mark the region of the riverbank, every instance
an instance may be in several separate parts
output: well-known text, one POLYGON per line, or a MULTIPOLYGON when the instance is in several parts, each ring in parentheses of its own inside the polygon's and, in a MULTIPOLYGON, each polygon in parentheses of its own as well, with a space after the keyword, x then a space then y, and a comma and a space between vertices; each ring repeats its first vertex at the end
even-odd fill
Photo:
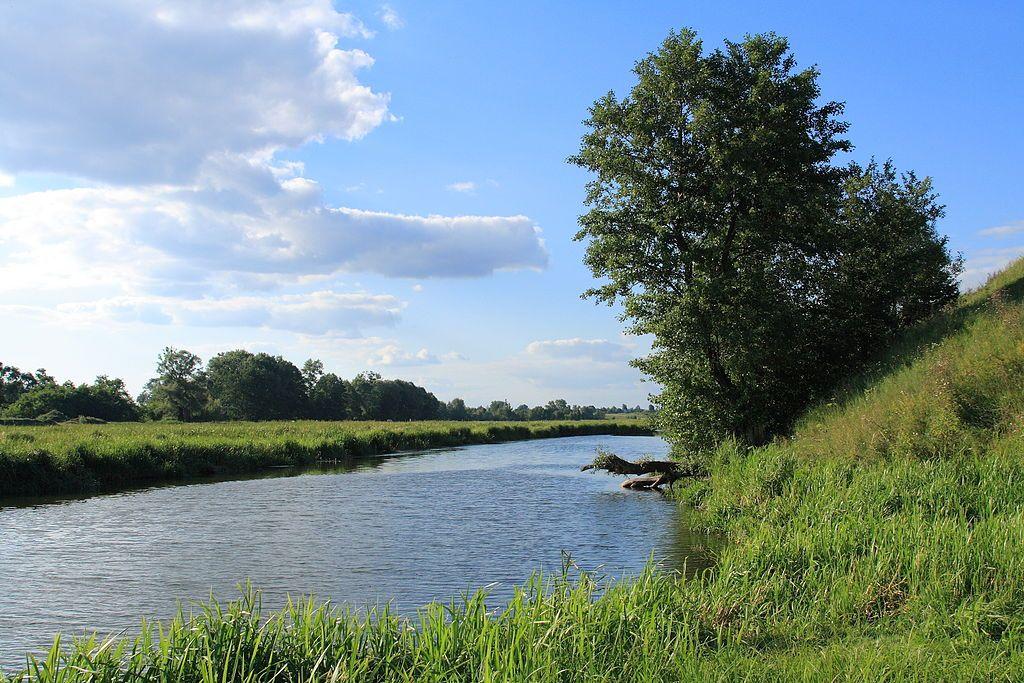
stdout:
POLYGON ((93 671, 106 680, 156 680, 171 670, 199 680, 211 664, 239 680, 313 679, 393 681, 705 681, 709 680, 1024 681, 1024 262, 1019 262, 951 309, 905 336, 872 370, 856 378, 828 404, 806 415, 792 438, 757 449, 726 442, 703 460, 710 478, 676 486, 676 496, 699 511, 699 522, 729 538, 714 569, 691 580, 652 572, 602 591, 589 580, 529 586, 502 611, 490 612, 479 598, 452 607, 428 606, 418 629, 389 617, 367 620, 310 604, 274 616, 265 631, 247 602, 204 613, 136 646, 126 664, 113 646, 91 655, 95 643, 39 669, 38 679, 86 680, 93 671))
POLYGON ((272 422, 64 424, 52 426, 0 427, 0 497, 87 493, 109 491, 151 483, 173 482, 212 476, 253 473, 271 467, 312 465, 319 462, 350 461, 359 457, 414 450, 531 439, 598 434, 621 435, 651 435, 651 427, 635 420, 610 419, 587 421, 494 422, 427 421, 402 423, 380 422, 328 422, 306 421, 272 422))
POLYGON ((285 610, 264 613, 254 592, 223 606, 210 602, 158 629, 148 624, 139 638, 128 641, 89 639, 72 645, 59 642, 26 672, 1 679, 4 683, 97 681, 132 683, 169 680, 292 681, 296 680, 448 683, 453 682, 604 682, 809 681, 1020 681, 1020 655, 992 639, 972 645, 946 637, 882 633, 837 639, 828 632, 793 643, 747 635, 746 641, 722 623, 743 610, 734 596, 722 604, 698 580, 684 585, 670 575, 649 570, 629 582, 606 586, 587 578, 529 582, 496 614, 483 593, 448 605, 436 603, 423 607, 416 626, 383 608, 359 614, 350 608, 301 599, 285 610))

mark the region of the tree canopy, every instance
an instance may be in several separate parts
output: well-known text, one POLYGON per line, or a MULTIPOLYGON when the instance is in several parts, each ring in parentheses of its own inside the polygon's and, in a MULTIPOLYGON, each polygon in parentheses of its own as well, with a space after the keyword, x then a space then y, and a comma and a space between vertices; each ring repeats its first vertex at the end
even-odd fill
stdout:
POLYGON ((201 358, 193 353, 167 346, 158 357, 157 366, 157 376, 148 382, 140 399, 141 403, 145 404, 152 415, 158 418, 168 417, 181 421, 188 421, 201 417, 206 407, 207 390, 206 385, 206 376, 201 358))
POLYGON ((48 375, 44 369, 39 369, 35 373, 25 372, 16 367, 0 363, 0 410, 13 403, 22 395, 38 387, 50 386, 56 384, 54 378, 48 375))
POLYGON ((199 356, 186 350, 167 347, 157 357, 156 375, 147 382, 136 403, 129 395, 122 380, 101 376, 91 384, 58 383, 42 369, 32 374, 0 363, 0 417, 50 421, 80 418, 98 418, 106 421, 151 420, 194 421, 219 420, 279 420, 283 419, 404 421, 437 419, 456 420, 564 420, 601 419, 606 413, 641 412, 643 408, 579 406, 558 398, 542 406, 512 408, 507 400, 492 401, 488 406, 470 407, 459 397, 445 404, 424 388, 405 380, 387 379, 374 372, 362 372, 349 381, 325 370, 323 361, 309 358, 301 369, 283 357, 237 349, 218 354, 205 363, 199 356))
POLYGON ((837 154, 851 150, 841 102, 821 102, 817 68, 799 69, 786 40, 773 34, 753 35, 708 52, 692 30, 674 33, 635 66, 636 84, 623 99, 610 92, 592 105, 579 152, 569 161, 592 172, 577 239, 587 241, 585 262, 602 283, 584 294, 605 303, 620 303, 631 333, 654 335, 653 353, 635 364, 661 385, 662 422, 668 434, 687 449, 705 449, 730 435, 755 444, 786 430, 798 412, 827 393, 840 376, 868 358, 890 334, 926 316, 956 297, 959 262, 951 257, 934 224, 942 212, 928 179, 897 175, 891 164, 841 167, 832 162, 837 154))
POLYGON ((140 409, 127 391, 122 380, 99 375, 92 384, 76 385, 70 382, 59 384, 51 382, 40 384, 22 394, 3 411, 9 417, 34 418, 53 412, 69 417, 85 416, 106 421, 134 421, 140 419, 140 409))
POLYGON ((305 414, 305 387, 301 372, 295 365, 280 357, 262 353, 253 354, 244 350, 234 350, 219 354, 210 359, 207 370, 210 391, 214 399, 214 412, 232 420, 258 420, 293 419, 305 414))

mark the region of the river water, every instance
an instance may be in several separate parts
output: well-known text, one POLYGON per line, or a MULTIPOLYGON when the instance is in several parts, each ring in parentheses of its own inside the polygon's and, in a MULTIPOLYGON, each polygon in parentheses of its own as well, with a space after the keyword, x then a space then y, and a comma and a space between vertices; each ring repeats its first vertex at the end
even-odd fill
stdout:
POLYGON ((136 627, 142 618, 164 619, 174 615, 177 605, 214 596, 222 600, 237 597, 239 583, 249 580, 262 591, 265 608, 279 607, 288 596, 310 595, 356 605, 390 602, 397 611, 410 614, 426 601, 447 600, 490 583, 495 606, 535 570, 558 571, 565 550, 580 567, 616 577, 638 572, 652 553, 665 567, 693 572, 709 565, 708 537, 690 530, 687 511, 656 493, 622 491, 619 478, 578 471, 601 445, 628 459, 665 456, 668 446, 657 437, 585 436, 466 447, 369 459, 353 466, 302 472, 278 472, 259 478, 159 487, 78 499, 0 502, 0 667, 7 671, 23 666, 25 652, 45 650, 56 633, 113 633, 136 627))

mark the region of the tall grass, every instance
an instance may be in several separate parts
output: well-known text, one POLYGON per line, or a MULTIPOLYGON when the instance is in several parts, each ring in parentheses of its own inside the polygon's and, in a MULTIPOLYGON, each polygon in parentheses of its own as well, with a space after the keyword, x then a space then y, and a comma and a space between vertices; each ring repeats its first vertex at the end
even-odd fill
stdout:
POLYGON ((148 630, 141 639, 103 646, 97 641, 81 643, 34 666, 18 680, 111 680, 583 681, 844 680, 867 681, 1024 681, 1024 381, 1024 261, 898 342, 875 367, 850 381, 831 402, 808 413, 792 438, 754 449, 727 442, 706 459, 711 478, 677 486, 676 496, 697 509, 701 525, 729 537, 714 569, 689 580, 650 569, 632 580, 603 587, 587 577, 533 580, 497 613, 479 595, 446 607, 428 606, 415 627, 383 612, 364 617, 305 602, 262 620, 251 597, 174 623, 162 632, 148 630))
POLYGON ((69 424, 38 427, 0 427, 0 497, 87 492, 116 489, 150 482, 182 480, 206 476, 248 473, 275 466, 300 466, 326 461, 347 461, 358 457, 402 451, 539 438, 595 434, 651 434, 649 426, 636 421, 596 420, 588 421, 494 422, 421 421, 404 423, 382 422, 239 422, 188 424, 163 423, 69 424))
POLYGON ((727 633, 722 621, 730 617, 709 593, 709 577, 691 582, 649 569, 630 581, 608 585, 583 577, 534 578, 496 611, 482 592, 451 604, 427 604, 412 621, 400 618, 384 607, 360 613, 311 600, 297 600, 278 612, 262 613, 257 593, 246 592, 241 599, 225 604, 209 603, 164 625, 144 623, 140 636, 128 639, 81 638, 69 644, 57 640, 49 652, 27 660, 25 669, 0 681, 14 682, 301 681, 433 682, 472 681, 567 681, 862 680, 1018 680, 1024 668, 1021 655, 990 639, 971 644, 909 632, 880 632, 839 639, 825 636, 807 641, 748 643, 727 633))
MULTIPOLYGON (((906 335, 876 367, 850 381, 832 402, 808 413, 792 438, 757 450, 724 443, 710 459, 711 480, 689 484, 676 493, 699 508, 705 526, 725 531, 735 542, 721 557, 717 574, 705 583, 703 602, 716 613, 722 641, 747 648, 770 668, 784 659, 804 657, 808 648, 866 654, 850 659, 850 666, 869 666, 871 642, 914 639, 951 670, 934 669, 937 678, 954 681, 963 676, 956 663, 972 661, 978 679, 1024 680, 1024 318, 1024 260, 963 299, 960 305, 906 335)), ((927 665, 890 662, 893 670, 923 681, 927 665)))

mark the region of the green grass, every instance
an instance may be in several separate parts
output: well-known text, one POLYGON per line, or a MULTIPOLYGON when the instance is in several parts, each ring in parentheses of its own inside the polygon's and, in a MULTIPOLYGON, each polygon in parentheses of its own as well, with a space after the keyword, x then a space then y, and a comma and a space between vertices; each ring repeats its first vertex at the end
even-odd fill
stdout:
POLYGON ((947 311, 910 333, 872 368, 843 387, 834 400, 807 413, 792 438, 751 450, 728 442, 706 458, 711 478, 676 486, 681 503, 696 506, 701 524, 728 537, 714 570, 688 580, 650 570, 631 581, 600 587, 587 577, 530 583, 511 603, 494 613, 480 596, 446 607, 429 605, 415 628, 385 613, 363 618, 304 603, 262 621, 251 599, 216 608, 93 654, 99 643, 82 643, 39 664, 29 676, 45 681, 112 680, 579 681, 845 680, 868 681, 1024 681, 1024 262, 1019 262, 947 311))
POLYGON ((402 451, 528 439, 594 434, 651 434, 649 426, 633 421, 597 420, 587 421, 501 422, 323 422, 309 421, 275 422, 70 424, 24 427, 0 426, 0 499, 12 496, 76 493, 112 490, 149 483, 256 472, 271 467, 308 465, 326 461, 348 461, 358 457, 402 451))
POLYGON ((497 612, 482 593, 445 605, 436 603, 425 606, 413 620, 399 618, 385 608, 362 613, 305 599, 265 615, 254 592, 223 606, 210 602, 163 625, 143 624, 141 635, 131 639, 84 638, 70 643, 55 642, 50 652, 27 661, 26 669, 3 680, 8 683, 34 681, 389 681, 447 683, 453 681, 621 681, 940 680, 963 681, 1019 680, 1024 671, 1019 656, 1005 656, 1006 646, 988 639, 975 644, 908 633, 884 633, 844 639, 823 638, 815 642, 749 644, 731 636, 722 625, 721 606, 706 598, 708 579, 688 582, 649 569, 633 580, 607 586, 584 576, 577 579, 532 580, 497 612))

